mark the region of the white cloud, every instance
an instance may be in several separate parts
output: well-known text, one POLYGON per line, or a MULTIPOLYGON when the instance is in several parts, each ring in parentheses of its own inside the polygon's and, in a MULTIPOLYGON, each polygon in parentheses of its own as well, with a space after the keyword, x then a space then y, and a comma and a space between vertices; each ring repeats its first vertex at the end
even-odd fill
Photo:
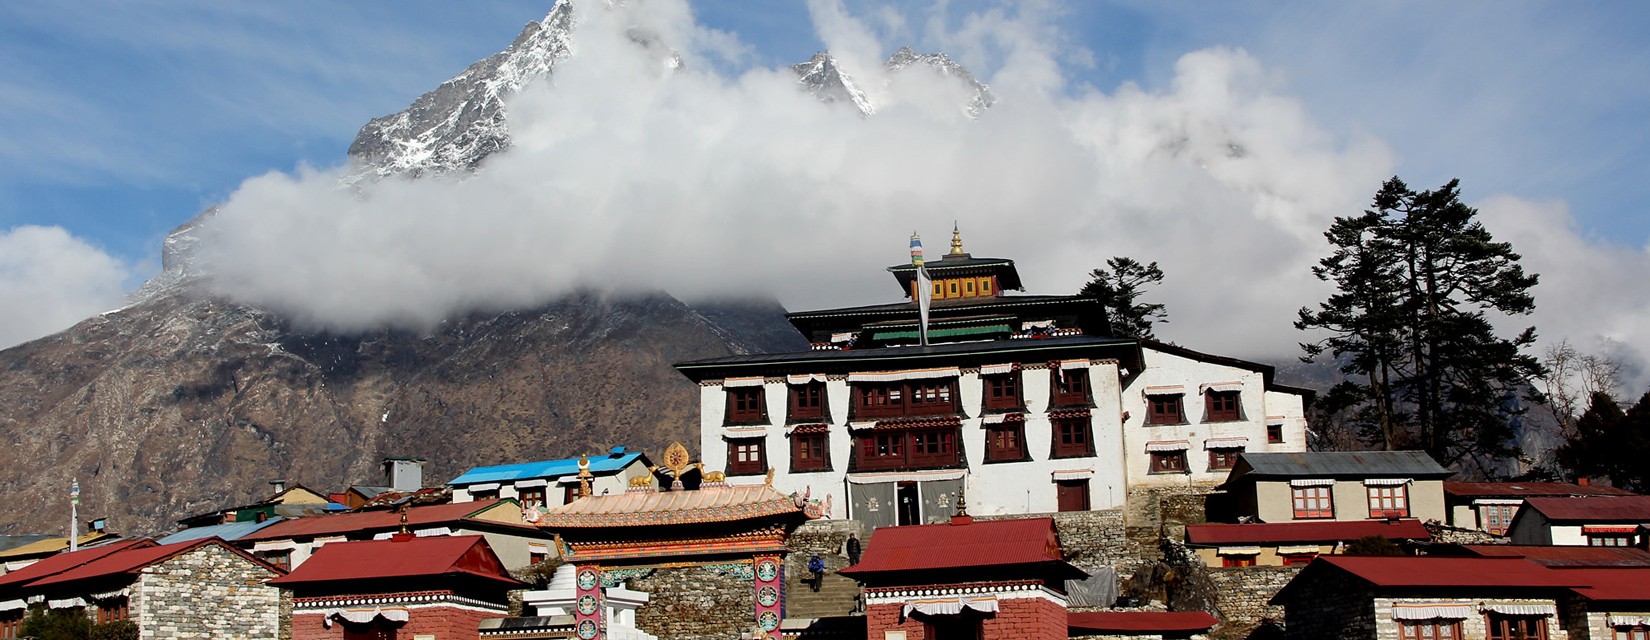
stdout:
POLYGON ((73 236, 60 227, 20 226, 0 233, 0 309, 7 310, 0 314, 0 347, 11 346, 65 329, 90 315, 122 305, 124 281, 130 276, 128 267, 99 249, 73 236))
MULTIPOLYGON (((773 293, 792 309, 895 301, 900 294, 881 267, 905 260, 905 238, 914 227, 924 232, 931 251, 943 251, 952 220, 960 221, 970 252, 1016 259, 1031 293, 1075 292, 1092 269, 1114 254, 1159 261, 1169 277, 1159 295, 1173 322, 1159 333, 1194 348, 1246 357, 1282 358, 1295 354, 1294 310, 1320 301, 1327 291, 1308 270, 1328 249, 1321 236, 1333 216, 1358 213, 1398 162, 1391 148, 1377 138, 1342 138, 1324 129, 1265 64, 1240 49, 1212 48, 1185 54, 1161 91, 1126 85, 1106 94, 1069 87, 1057 61, 1070 57, 1047 32, 1045 13, 968 15, 954 32, 928 36, 976 52, 1002 52, 991 77, 999 103, 976 122, 957 117, 957 108, 926 95, 947 89, 930 82, 895 82, 866 70, 860 78, 885 107, 866 119, 846 105, 824 105, 799 92, 788 68, 755 68, 729 75, 691 61, 740 48, 691 24, 656 25, 691 62, 675 73, 625 36, 626 13, 597 11, 584 15, 575 57, 510 105, 516 146, 467 180, 388 181, 356 192, 338 190, 334 173, 270 174, 244 183, 215 223, 215 267, 222 291, 287 312, 301 321, 346 330, 387 323, 424 328, 462 309, 511 307, 545 300, 574 287, 661 288, 685 297, 726 293, 773 293), (717 51, 694 51, 693 42, 716 43, 717 51)), ((1640 262, 1580 262, 1537 250, 1554 237, 1519 235, 1536 228, 1575 245, 1569 254, 1586 254, 1593 246, 1545 208, 1502 207, 1485 210, 1525 212, 1506 232, 1547 280, 1584 288, 1558 306, 1544 300, 1535 324, 1589 330, 1546 313, 1631 318, 1621 296, 1585 295, 1587 268, 1644 276, 1640 262)), ((852 45, 856 57, 879 61, 901 43, 881 41, 832 1, 811 4, 822 39, 852 45)), ((1607 334, 1646 352, 1650 337, 1625 328, 1607 334)), ((657 14, 687 20, 685 10, 657 14)))

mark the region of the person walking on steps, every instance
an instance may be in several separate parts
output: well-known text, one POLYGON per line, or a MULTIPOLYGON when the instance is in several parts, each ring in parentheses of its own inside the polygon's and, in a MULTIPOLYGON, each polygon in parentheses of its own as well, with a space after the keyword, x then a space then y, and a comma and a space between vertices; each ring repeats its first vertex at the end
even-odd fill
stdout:
POLYGON ((845 543, 845 548, 849 561, 850 565, 858 565, 861 555, 861 544, 856 535, 851 533, 845 543))
POLYGON ((820 591, 825 570, 825 563, 818 554, 813 554, 807 564, 808 571, 812 573, 811 582, 811 587, 812 591, 816 592, 820 591))

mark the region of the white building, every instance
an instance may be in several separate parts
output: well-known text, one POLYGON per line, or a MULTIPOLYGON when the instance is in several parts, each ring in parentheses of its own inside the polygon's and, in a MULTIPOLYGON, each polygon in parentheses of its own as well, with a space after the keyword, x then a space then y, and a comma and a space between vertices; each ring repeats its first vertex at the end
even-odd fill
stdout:
MULTIPOLYGON (((970 257, 954 236, 951 255, 924 265, 933 280, 928 345, 919 345, 917 302, 788 314, 788 318, 814 345, 808 352, 725 357, 677 364, 678 370, 701 385, 700 448, 706 469, 726 469, 729 484, 760 483, 771 468, 776 489, 831 500, 833 517, 851 517, 874 526, 936 522, 951 517, 960 492, 974 515, 995 515, 1112 508, 1123 504, 1129 488, 1220 483, 1238 453, 1305 451, 1304 406, 1312 392, 1272 384, 1270 367, 1135 339, 1106 337, 1105 311, 1095 299, 1078 296, 1004 296, 1001 291, 1021 286, 1011 260, 970 257)), ((916 265, 889 267, 909 297, 916 293, 916 265)))

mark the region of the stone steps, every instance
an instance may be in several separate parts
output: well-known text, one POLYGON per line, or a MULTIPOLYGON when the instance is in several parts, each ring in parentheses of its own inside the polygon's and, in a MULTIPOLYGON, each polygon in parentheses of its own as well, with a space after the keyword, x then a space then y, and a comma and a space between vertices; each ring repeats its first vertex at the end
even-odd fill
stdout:
POLYGON ((786 582, 786 617, 791 619, 828 617, 854 614, 860 589, 856 581, 839 575, 832 571, 827 571, 822 582, 820 591, 814 593, 808 583, 808 576, 805 572, 800 576, 788 578, 786 582))

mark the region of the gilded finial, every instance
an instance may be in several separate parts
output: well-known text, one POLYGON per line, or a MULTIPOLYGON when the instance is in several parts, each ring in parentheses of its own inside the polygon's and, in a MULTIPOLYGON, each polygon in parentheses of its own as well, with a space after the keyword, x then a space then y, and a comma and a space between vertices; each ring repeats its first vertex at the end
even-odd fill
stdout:
POLYGON ((765 485, 772 486, 775 476, 775 470, 772 466, 767 469, 765 480, 765 485))
POLYGON ((967 517, 966 502, 963 489, 959 489, 957 495, 956 511, 955 516, 958 517, 967 517))
POLYGON ((592 496, 592 487, 591 482, 594 476, 589 469, 589 460, 587 455, 581 455, 579 462, 579 468, 578 477, 580 482, 579 493, 580 498, 592 496))
POLYGON ((400 513, 400 533, 405 534, 409 533, 408 523, 409 523, 407 511, 407 506, 404 505, 399 509, 400 513))
POLYGON ((954 225, 953 234, 951 242, 951 247, 948 255, 965 255, 965 254, 958 224, 954 220, 954 225))

